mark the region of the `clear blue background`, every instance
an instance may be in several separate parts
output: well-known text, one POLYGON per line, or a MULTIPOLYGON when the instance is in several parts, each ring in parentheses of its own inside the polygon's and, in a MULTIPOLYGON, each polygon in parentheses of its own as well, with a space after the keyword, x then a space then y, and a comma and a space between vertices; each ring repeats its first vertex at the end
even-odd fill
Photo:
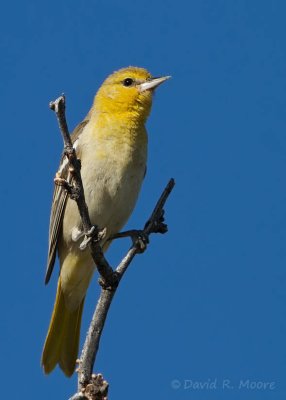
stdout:
MULTIPOLYGON (((108 74, 122 66, 135 65, 146 67, 156 76, 170 74, 174 77, 158 89, 148 127, 150 138, 148 172, 137 208, 128 226, 137 228, 143 225, 160 193, 170 177, 175 177, 177 185, 165 209, 170 232, 166 235, 153 237, 148 251, 134 261, 117 294, 107 321, 96 366, 109 382, 111 399, 221 400, 225 399, 280 400, 286 397, 286 185, 285 181, 286 155, 285 71, 286 5, 284 1, 241 0, 159 1, 35 1, 24 2, 17 0, 3 3, 0 17, 1 71, 1 268, 1 398, 66 399, 76 391, 76 376, 67 380, 59 370, 45 377, 40 366, 40 355, 54 300, 57 270, 47 288, 43 284, 47 249, 48 224, 54 176, 62 148, 61 139, 53 113, 48 108, 48 102, 65 91, 69 124, 72 129, 86 114, 97 89, 108 74), (239 389, 239 381, 274 382, 274 390, 239 389), (184 388, 190 382, 215 382, 215 389, 184 388), (222 389, 223 379, 231 381, 232 389, 222 389)), ((89 291, 84 314, 82 334, 83 339, 98 296, 96 278, 89 291)), ((129 246, 127 241, 117 243, 108 255, 114 265, 129 246)))

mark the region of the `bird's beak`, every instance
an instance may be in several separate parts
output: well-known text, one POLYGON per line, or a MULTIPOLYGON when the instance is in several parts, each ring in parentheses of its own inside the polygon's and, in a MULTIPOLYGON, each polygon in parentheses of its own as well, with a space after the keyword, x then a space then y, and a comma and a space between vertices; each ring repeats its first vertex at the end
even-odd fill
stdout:
POLYGON ((139 91, 142 92, 148 90, 153 89, 160 85, 162 83, 172 77, 170 76, 166 76, 164 77, 152 78, 149 80, 140 84, 139 87, 139 91))

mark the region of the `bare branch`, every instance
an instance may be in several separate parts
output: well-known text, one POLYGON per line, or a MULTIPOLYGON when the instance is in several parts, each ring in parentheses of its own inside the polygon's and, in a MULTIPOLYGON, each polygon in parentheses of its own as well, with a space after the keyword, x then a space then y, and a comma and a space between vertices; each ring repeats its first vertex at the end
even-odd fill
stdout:
POLYGON ((77 158, 75 149, 73 147, 66 120, 65 111, 65 97, 62 95, 54 101, 50 103, 50 107, 56 114, 64 144, 64 153, 67 157, 70 165, 70 170, 73 176, 73 183, 72 187, 68 183, 61 179, 59 182, 59 176, 56 176, 56 183, 64 186, 73 199, 76 201, 80 215, 82 220, 83 228, 86 238, 91 239, 87 242, 90 246, 92 256, 95 263, 105 285, 111 287, 114 283, 113 271, 106 259, 98 242, 99 229, 92 226, 89 215, 87 206, 85 200, 84 190, 81 177, 80 168, 80 162, 77 158))
POLYGON ((153 233, 167 233, 167 226, 164 222, 164 211, 163 207, 175 184, 174 178, 170 180, 161 195, 150 217, 146 222, 143 230, 131 230, 114 235, 109 240, 125 237, 131 237, 133 243, 126 255, 118 265, 114 272, 105 257, 99 243, 105 234, 104 228, 101 232, 97 226, 92 226, 86 204, 80 170, 80 162, 77 158, 68 129, 65 114, 65 97, 61 95, 58 99, 50 103, 50 107, 56 114, 64 143, 64 153, 68 159, 71 173, 73 178, 72 185, 57 175, 55 179, 55 183, 64 187, 72 199, 76 201, 82 221, 85 236, 85 240, 81 245, 82 249, 89 244, 93 259, 101 276, 99 282, 102 287, 101 292, 86 338, 79 363, 78 374, 78 393, 71 397, 70 400, 107 400, 108 383, 103 378, 101 374, 96 375, 92 374, 94 364, 99 346, 101 336, 110 306, 116 291, 119 283, 135 255, 143 252, 149 242, 149 236, 153 233))
MULTIPOLYGON (((81 390, 89 380, 92 373, 93 367, 98 349, 101 336, 104 326, 108 311, 117 288, 115 287, 110 290, 102 288, 100 296, 89 328, 82 352, 80 361, 79 372, 79 385, 78 389, 81 390)), ((142 232, 149 238, 150 234, 155 233, 162 222, 163 207, 175 184, 174 179, 171 179, 164 190, 142 232)), ((119 283, 131 262, 136 254, 140 253, 140 248, 138 249, 136 240, 125 256, 115 270, 119 283)), ((128 231, 133 233, 137 231, 128 231)))

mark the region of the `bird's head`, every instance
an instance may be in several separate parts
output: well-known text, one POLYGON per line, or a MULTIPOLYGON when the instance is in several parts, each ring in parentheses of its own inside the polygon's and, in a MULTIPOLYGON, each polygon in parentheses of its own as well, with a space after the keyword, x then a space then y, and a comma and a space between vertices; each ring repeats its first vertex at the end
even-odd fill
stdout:
POLYGON ((153 77, 146 69, 135 67, 128 67, 117 71, 110 75, 104 82, 96 94, 94 106, 97 113, 106 113, 121 116, 125 116, 128 118, 137 119, 145 121, 149 115, 152 103, 152 96, 155 88, 157 87, 166 80, 170 78, 170 76, 158 77, 153 77))

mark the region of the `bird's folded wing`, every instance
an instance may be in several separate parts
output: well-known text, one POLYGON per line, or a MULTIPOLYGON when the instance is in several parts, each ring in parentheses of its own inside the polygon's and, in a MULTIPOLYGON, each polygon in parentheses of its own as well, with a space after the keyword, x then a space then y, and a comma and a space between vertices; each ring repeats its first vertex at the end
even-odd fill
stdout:
MULTIPOLYGON (((61 186, 55 185, 53 198, 50 218, 49 237, 49 241, 48 256, 46 273, 45 280, 46 285, 49 281, 53 270, 57 251, 59 237, 62 225, 63 218, 67 199, 68 195, 65 189, 61 186)), ((68 163, 65 155, 63 155, 61 161, 59 169, 60 177, 67 180, 68 183, 72 184, 72 178, 69 172, 68 167, 68 163)), ((75 129, 71 137, 74 147, 78 138, 89 121, 89 114, 75 129)), ((80 153, 77 148, 77 157, 80 158, 80 153)))

